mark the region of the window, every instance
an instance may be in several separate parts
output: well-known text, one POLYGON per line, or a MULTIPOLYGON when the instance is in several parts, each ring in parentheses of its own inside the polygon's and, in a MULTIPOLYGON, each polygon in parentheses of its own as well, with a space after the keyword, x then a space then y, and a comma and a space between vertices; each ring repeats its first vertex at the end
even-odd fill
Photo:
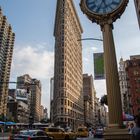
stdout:
POLYGON ((46 136, 46 134, 45 133, 40 131, 40 132, 37 133, 37 136, 46 136))
MULTIPOLYGON (((61 71, 63 74, 64 72, 64 68, 62 68, 61 71)), ((62 67, 64 65, 64 62, 62 62, 62 67)))
POLYGON ((133 74, 136 75, 138 75, 140 73, 136 70, 134 70, 133 74))
POLYGON ((65 107, 65 114, 67 114, 67 109, 65 107))
POLYGON ((140 104, 140 98, 137 98, 137 104, 140 104))
POLYGON ((63 105, 63 99, 61 99, 61 105, 63 105))
POLYGON ((138 78, 137 81, 137 83, 140 83, 140 78, 138 78))
POLYGON ((140 88, 139 88, 135 90, 137 91, 135 92, 140 93, 140 88))
POLYGON ((65 105, 67 105, 67 100, 65 98, 65 105))
POLYGON ((61 114, 63 114, 63 108, 61 108, 61 114))
POLYGON ((61 82, 61 87, 65 86, 64 85, 64 82, 61 82))
MULTIPOLYGON (((60 121, 63 122, 63 118, 60 118, 60 121)), ((61 132, 60 130, 59 132, 61 132)))

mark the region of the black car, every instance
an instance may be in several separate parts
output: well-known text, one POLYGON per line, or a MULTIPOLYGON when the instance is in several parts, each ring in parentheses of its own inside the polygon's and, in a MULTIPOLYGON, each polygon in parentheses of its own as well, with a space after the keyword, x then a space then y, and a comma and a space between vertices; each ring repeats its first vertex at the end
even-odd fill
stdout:
POLYGON ((50 137, 46 134, 47 133, 41 130, 23 130, 18 133, 20 134, 16 134, 12 136, 10 136, 9 140, 52 140, 54 139, 50 137))
POLYGON ((103 136, 104 130, 102 129, 96 129, 94 135, 95 138, 103 138, 103 136))

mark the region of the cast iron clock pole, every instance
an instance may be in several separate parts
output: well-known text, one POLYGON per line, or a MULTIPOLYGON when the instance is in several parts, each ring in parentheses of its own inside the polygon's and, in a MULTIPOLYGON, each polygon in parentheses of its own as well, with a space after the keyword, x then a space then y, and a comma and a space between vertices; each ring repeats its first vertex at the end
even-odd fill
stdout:
POLYGON ((117 64, 116 58, 115 47, 112 30, 113 28, 113 22, 115 22, 122 14, 127 6, 128 0, 81 0, 80 5, 81 9, 86 16, 93 22, 95 22, 101 26, 101 28, 103 36, 104 58, 105 69, 106 77, 107 94, 108 98, 109 116, 109 128, 110 128, 107 135, 107 132, 106 135, 105 139, 116 139, 120 140, 121 139, 126 139, 124 140, 130 139, 129 134, 125 133, 121 132, 122 130, 123 123, 122 116, 122 112, 121 97, 120 90, 118 73, 117 64), (121 136, 120 132, 121 133, 123 134, 121 136))
POLYGON ((103 35, 104 57, 104 61, 106 74, 106 78, 107 96, 108 100, 109 114, 109 126, 114 127, 121 127, 123 126, 122 113, 122 107, 121 98, 119 82, 118 72, 117 65, 115 50, 114 39, 113 40, 112 28, 110 24, 105 24, 102 28, 103 35))

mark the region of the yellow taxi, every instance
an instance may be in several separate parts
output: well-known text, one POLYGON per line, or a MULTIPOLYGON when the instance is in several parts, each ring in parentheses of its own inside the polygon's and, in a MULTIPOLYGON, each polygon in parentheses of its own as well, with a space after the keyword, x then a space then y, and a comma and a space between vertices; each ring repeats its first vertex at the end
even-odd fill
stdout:
POLYGON ((88 137, 89 134, 88 131, 87 127, 78 127, 77 132, 77 137, 88 137))
POLYGON ((66 128, 65 133, 67 135, 68 135, 70 140, 76 140, 77 138, 76 132, 75 132, 70 129, 68 131, 66 128))
POLYGON ((63 128, 51 127, 45 127, 40 129, 44 130, 48 135, 49 136, 51 137, 55 140, 72 140, 76 139, 76 135, 75 135, 71 133, 65 132, 63 128))

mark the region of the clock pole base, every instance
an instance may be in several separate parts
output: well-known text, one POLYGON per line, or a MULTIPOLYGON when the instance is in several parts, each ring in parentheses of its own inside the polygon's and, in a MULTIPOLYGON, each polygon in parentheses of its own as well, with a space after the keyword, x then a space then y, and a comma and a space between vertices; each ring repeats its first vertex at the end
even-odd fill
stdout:
POLYGON ((105 132, 104 133, 104 140, 133 140, 133 138, 131 134, 129 134, 128 129, 114 128, 106 128, 105 132))

